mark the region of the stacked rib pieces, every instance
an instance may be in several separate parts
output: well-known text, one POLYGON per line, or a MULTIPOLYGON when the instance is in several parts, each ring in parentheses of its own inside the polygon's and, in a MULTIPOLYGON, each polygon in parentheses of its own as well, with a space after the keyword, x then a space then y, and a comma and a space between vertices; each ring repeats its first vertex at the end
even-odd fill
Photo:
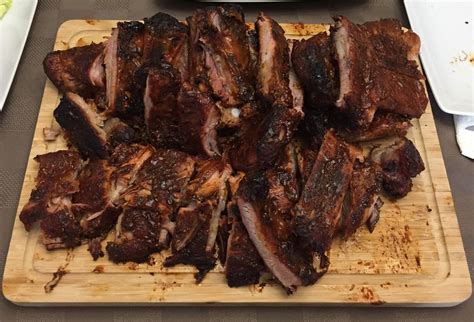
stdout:
POLYGON ((346 239, 364 224, 372 232, 380 216, 383 193, 389 198, 401 198, 411 190, 411 179, 424 169, 423 161, 412 142, 405 138, 411 119, 420 117, 428 102, 416 61, 420 39, 412 32, 403 30, 399 22, 389 19, 357 25, 342 17, 336 17, 329 33, 324 32, 302 41, 288 41, 280 25, 264 13, 259 14, 253 31, 247 28, 242 10, 237 5, 199 9, 183 23, 162 12, 141 22, 119 22, 106 42, 49 53, 43 62, 46 74, 63 95, 54 115, 70 144, 70 149, 36 156, 39 167, 35 188, 19 216, 28 231, 39 220, 44 245, 49 250, 87 245, 94 260, 106 254, 114 262, 148 262, 155 253, 165 250, 171 252, 162 265, 192 265, 197 268, 196 279, 199 283, 219 261, 223 266, 230 287, 259 283, 262 273, 268 272, 290 293, 298 287, 313 284, 327 271, 329 264, 328 251, 336 234, 346 239), (379 146, 364 154, 359 142, 393 136, 390 146, 379 146))

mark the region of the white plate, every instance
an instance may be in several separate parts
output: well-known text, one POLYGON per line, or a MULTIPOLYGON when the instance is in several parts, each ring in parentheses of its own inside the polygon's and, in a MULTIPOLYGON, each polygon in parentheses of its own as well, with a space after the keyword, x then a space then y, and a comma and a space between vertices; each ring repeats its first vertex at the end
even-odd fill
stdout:
POLYGON ((0 111, 1 111, 7 96, 17 68, 28 34, 34 15, 37 4, 37 0, 14 0, 9 10, 0 22, 0 111))
POLYGON ((474 22, 473 17, 474 1, 430 0, 405 0, 405 5, 412 28, 421 38, 421 50, 420 55, 425 72, 437 102, 441 109, 447 113, 465 115, 474 115, 474 94, 473 90, 474 76, 474 22))

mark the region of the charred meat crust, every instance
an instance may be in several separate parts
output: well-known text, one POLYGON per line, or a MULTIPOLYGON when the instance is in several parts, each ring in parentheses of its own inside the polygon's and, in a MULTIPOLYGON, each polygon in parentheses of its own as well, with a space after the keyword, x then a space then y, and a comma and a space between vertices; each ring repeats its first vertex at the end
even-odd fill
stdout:
POLYGON ((53 84, 63 93, 72 92, 86 98, 93 98, 97 92, 104 90, 105 84, 105 80, 103 66, 103 58, 105 46, 104 43, 93 44, 81 47, 75 47, 65 50, 55 51, 47 54, 43 62, 43 67, 46 74, 53 84))
POLYGON ((73 151, 68 151, 63 150, 36 156, 34 160, 39 163, 39 167, 38 174, 35 180, 35 187, 31 193, 29 201, 23 208, 20 214, 20 218, 28 232, 31 228, 32 224, 46 216, 48 212, 48 203, 53 199, 66 197, 67 198, 79 190, 79 182, 77 179, 77 175, 82 165, 82 162, 78 153, 73 151))
POLYGON ((54 112, 54 116, 56 120, 66 132, 66 136, 70 141, 81 153, 85 157, 104 159, 108 156, 108 152, 106 140, 106 132, 99 126, 103 124, 104 119, 99 116, 94 106, 87 103, 78 95, 71 93, 67 93, 61 100, 59 105, 54 112))
POLYGON ((144 97, 145 115, 145 122, 150 139, 155 146, 160 147, 177 148, 182 140, 182 130, 179 126, 177 100, 181 86, 177 72, 171 65, 161 64, 159 67, 150 69, 147 79, 144 97))
POLYGON ((303 116, 301 112, 292 108, 290 109, 279 106, 275 106, 263 123, 261 127, 261 133, 257 143, 257 149, 258 167, 261 169, 269 168, 276 159, 279 154, 292 138, 297 127, 303 116))
POLYGON ((307 181, 306 182, 299 200, 294 210, 295 214, 295 231, 298 235, 301 241, 301 245, 309 251, 315 252, 319 254, 324 254, 330 247, 332 239, 338 224, 345 194, 352 175, 353 164, 355 160, 356 152, 356 148, 349 145, 335 135, 333 131, 328 131, 325 136, 317 157, 307 181))
POLYGON ((144 38, 143 59, 145 63, 152 66, 162 63, 160 62, 172 63, 175 57, 183 45, 187 40, 187 27, 175 18, 167 14, 160 12, 149 18, 144 18, 144 38))
MULTIPOLYGON (((145 262, 152 253, 159 251, 167 246, 161 236, 164 232, 181 201, 183 191, 194 170, 194 160, 184 153, 178 151, 158 149, 152 151, 148 158, 139 165, 134 177, 129 179, 131 184, 121 193, 120 200, 123 210, 117 223, 117 235, 114 242, 109 242, 106 249, 112 261, 117 262, 136 261, 145 262)), ((125 166, 137 152, 133 151, 123 151, 122 156, 117 155, 117 162, 123 164, 122 169, 130 171, 130 167, 125 166)))
POLYGON ((272 110, 265 116, 261 116, 261 120, 256 119, 249 121, 247 125, 242 129, 242 133, 239 139, 239 144, 230 149, 231 163, 235 170, 248 171, 259 169, 266 169, 273 165, 280 153, 293 137, 298 126, 303 117, 303 113, 293 108, 287 108, 280 106, 274 106, 272 110))
POLYGON ((107 54, 110 58, 105 60, 106 68, 111 70, 107 75, 107 86, 113 89, 107 91, 109 94, 107 98, 109 107, 109 113, 121 115, 127 117, 137 112, 140 115, 143 104, 139 86, 135 85, 134 78, 135 74, 139 69, 143 63, 144 25, 138 21, 119 22, 114 33, 117 33, 116 37, 112 37, 107 49, 107 54), (115 46, 110 45, 115 41, 115 46), (109 77, 109 75, 115 75, 115 77, 109 77))
POLYGON ((339 230, 344 238, 346 239, 355 232, 358 228, 364 224, 369 224, 372 232, 375 227, 374 216, 377 217, 383 203, 379 197, 382 186, 382 172, 379 166, 373 162, 367 161, 363 163, 356 161, 348 188, 343 203, 339 230))
POLYGON ((304 88, 307 101, 312 108, 316 108, 322 106, 332 106, 337 98, 339 87, 337 64, 335 60, 335 56, 334 47, 329 36, 326 32, 322 32, 306 40, 296 41, 294 45, 291 57, 294 69, 304 88))

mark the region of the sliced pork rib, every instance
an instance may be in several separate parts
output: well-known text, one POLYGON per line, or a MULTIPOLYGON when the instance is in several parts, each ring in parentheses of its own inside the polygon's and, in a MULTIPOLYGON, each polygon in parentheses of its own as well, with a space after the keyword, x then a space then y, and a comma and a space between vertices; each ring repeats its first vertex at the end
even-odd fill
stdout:
POLYGON ((178 105, 178 110, 177 115, 179 128, 182 133, 183 138, 181 143, 181 147, 184 151, 195 154, 203 154, 212 157, 220 154, 217 144, 217 127, 219 123, 220 113, 215 103, 208 94, 200 91, 193 87, 189 84, 185 83, 179 92, 177 101, 178 105))
POLYGON ((111 177, 116 168, 110 165, 104 160, 90 160, 82 170, 79 176, 80 188, 73 198, 75 211, 78 217, 83 217, 84 221, 80 223, 86 231, 84 234, 89 238, 93 238, 103 236, 109 231, 112 226, 102 229, 96 224, 101 220, 97 220, 108 207, 115 208, 112 202, 114 202, 112 192, 112 182, 111 177))
POLYGON ((371 232, 375 229, 375 225, 378 221, 380 212, 383 202, 379 196, 382 186, 382 172, 378 165, 369 161, 363 162, 356 161, 354 167, 347 192, 346 192, 342 208, 339 230, 344 238, 346 239, 356 231, 363 224, 367 225, 371 232))
POLYGON ((312 264, 313 260, 312 254, 306 251, 300 246, 296 237, 292 232, 294 230, 292 208, 298 200, 297 169, 297 161, 292 147, 290 145, 282 155, 275 168, 262 172, 258 172, 246 176, 240 186, 237 196, 237 202, 242 220, 252 241, 267 267, 280 282, 288 292, 294 291, 297 286, 313 284, 318 277, 312 264))
POLYGON ((236 287, 258 283, 260 278, 260 273, 265 270, 265 267, 263 261, 251 240, 241 219, 237 204, 231 201, 228 205, 228 215, 230 212, 230 219, 232 227, 229 237, 227 247, 227 254, 225 262, 225 271, 227 283, 230 287, 236 287))
POLYGON ((215 267, 216 259, 214 255, 214 248, 210 251, 206 250, 210 233, 211 225, 210 221, 211 217, 212 209, 211 203, 207 201, 197 204, 192 204, 186 207, 181 208, 178 212, 175 231, 176 235, 173 239, 172 250, 173 248, 173 255, 167 258, 164 263, 164 267, 170 267, 178 264, 193 265, 199 270, 195 275, 197 284, 202 281, 207 273, 215 267))
POLYGON ((319 147, 325 134, 330 128, 334 128, 340 136, 349 142, 363 142, 383 138, 390 136, 395 136, 402 137, 407 134, 412 125, 407 117, 397 114, 380 110, 376 112, 372 120, 367 128, 355 128, 348 126, 351 122, 345 115, 338 113, 333 107, 323 106, 316 108, 309 108, 305 110, 305 116, 301 128, 315 147, 319 147))
POLYGON ((42 218, 48 213, 64 206, 69 206, 70 202, 70 197, 79 190, 79 182, 77 178, 82 162, 78 152, 61 150, 59 151, 36 156, 34 160, 39 163, 39 167, 38 174, 35 180, 35 187, 31 193, 29 201, 23 208, 20 214, 20 219, 23 223, 28 232, 34 223, 42 218))
POLYGON ((111 148, 121 143, 132 143, 135 139, 135 131, 116 118, 107 120, 105 116, 97 111, 95 104, 90 102, 86 102, 83 98, 73 93, 66 93, 59 105, 54 112, 54 117, 64 130, 66 135, 69 140, 81 153, 85 158, 96 158, 103 159, 108 157, 110 149, 111 148))
POLYGON ((108 233, 114 226, 121 211, 120 207, 116 207, 113 203, 112 186, 112 182, 111 178, 115 168, 109 165, 107 161, 103 160, 92 160, 84 167, 79 176, 80 188, 78 192, 74 195, 72 209, 75 216, 78 219, 81 230, 81 239, 92 242, 95 247, 90 247, 92 256, 96 260, 99 255, 103 254, 100 249, 100 241, 106 237, 108 233))
POLYGON ((367 127, 373 118, 376 109, 381 109, 411 117, 420 117, 427 105, 427 98, 422 81, 422 76, 414 59, 419 49, 419 38, 411 31, 404 32, 399 21, 389 19, 357 25, 351 22, 345 17, 339 16, 335 18, 335 26, 332 31, 333 41, 335 45, 339 71, 339 97, 335 104, 352 117, 355 126, 367 127))
POLYGON ((269 270, 289 292, 294 291, 297 286, 312 284, 316 281, 315 273, 312 264, 312 256, 303 254, 297 244, 291 240, 281 241, 277 239, 273 233, 272 229, 265 219, 272 214, 265 213, 263 208, 260 204, 268 192, 266 178, 262 177, 258 178, 245 178, 247 184, 242 185, 242 195, 237 198, 237 202, 242 218, 242 220, 252 241, 269 270), (249 189, 246 194, 245 189, 249 189))
POLYGON ((243 12, 235 6, 229 6, 210 9, 206 11, 208 25, 201 32, 201 40, 205 54, 205 64, 209 81, 214 95, 218 97, 224 107, 229 108, 238 107, 249 100, 253 94, 253 90, 247 72, 249 61, 249 54, 248 41, 246 35, 246 29, 243 12))
POLYGON ((190 62, 192 77, 195 83, 200 84, 200 91, 209 91, 218 102, 222 110, 222 119, 221 126, 228 127, 233 127, 239 124, 239 109, 253 97, 253 74, 249 73, 250 59, 249 47, 244 16, 240 7, 229 5, 220 7, 208 7, 197 11, 187 19, 190 26, 190 62))
POLYGON ((335 56, 334 47, 330 37, 326 32, 322 32, 308 39, 295 42, 291 57, 294 69, 304 88, 307 101, 309 106, 313 108, 324 106, 332 106, 337 98, 339 87, 339 83, 337 67, 335 56))
POLYGON ((141 105, 143 105, 140 88, 136 83, 134 79, 135 74, 141 66, 143 62, 144 30, 144 25, 136 20, 129 22, 119 22, 107 44, 105 58, 104 58, 106 74, 106 92, 108 108, 108 112, 112 114, 119 114, 125 116, 129 116, 134 113, 140 114, 141 105))
POLYGON ((180 72, 183 80, 187 78, 187 27, 175 18, 167 14, 160 12, 149 18, 145 18, 144 23, 144 37, 143 58, 144 64, 151 66, 155 66, 164 62, 170 64, 180 72))
POLYGON ((248 122, 242 129, 242 134, 238 140, 238 144, 231 148, 230 153, 232 165, 236 170, 248 171, 254 169, 265 169, 272 166, 278 156, 284 148, 286 144, 290 142, 299 124, 303 117, 302 111, 292 108, 288 108, 280 106, 275 106, 265 115, 261 115, 248 122))
POLYGON ((352 176, 353 165, 356 157, 360 152, 357 148, 346 143, 341 139, 332 130, 327 132, 325 136, 317 157, 310 174, 305 184, 300 198, 294 210, 295 216, 294 220, 295 226, 295 231, 298 235, 301 241, 301 245, 307 249, 322 255, 329 249, 335 232, 341 216, 341 211, 345 194, 352 176))
POLYGON ((193 179, 189 182, 186 193, 188 202, 187 206, 179 209, 176 221, 175 232, 171 245, 173 254, 165 260, 164 266, 173 266, 177 264, 188 264, 193 265, 199 270, 195 276, 198 283, 202 281, 205 276, 215 265, 216 260, 215 251, 216 253, 215 245, 219 227, 219 223, 221 215, 225 208, 227 200, 227 181, 232 171, 230 166, 219 160, 207 160, 196 163, 196 173, 193 179))
POLYGON ((179 127, 177 100, 181 85, 177 71, 170 65, 163 63, 156 67, 150 69, 146 81, 146 88, 144 94, 145 118, 145 122, 149 136, 154 146, 161 147, 177 148, 183 139, 183 133, 186 130, 179 127))
POLYGON ((65 131, 67 137, 72 144, 77 147, 80 152, 86 157, 98 158, 102 159, 108 156, 106 140, 106 133, 102 128, 105 118, 99 115, 93 104, 87 103, 84 99, 77 95, 72 93, 67 93, 61 100, 59 106, 55 109, 54 114, 56 120, 65 131))
MULTIPOLYGON (((121 192, 119 200, 123 210, 117 222, 116 232, 117 234, 114 242, 109 242, 106 248, 110 259, 115 262, 124 262, 128 261, 145 262, 149 257, 153 253, 167 247, 167 230, 172 230, 171 219, 181 200, 181 195, 194 169, 194 162, 192 158, 180 151, 161 150, 150 150, 150 156, 140 164, 133 177, 130 181, 130 185, 121 192)), ((126 161, 122 168, 131 161, 126 161)))
POLYGON ((105 90, 105 74, 103 65, 104 59, 104 51, 105 47, 104 43, 96 44, 92 43, 91 45, 80 47, 76 47, 65 50, 55 51, 48 54, 43 61, 43 67, 46 74, 51 81, 62 93, 71 92, 87 98, 93 98, 97 92, 105 90))
POLYGON ((383 146, 373 149, 370 156, 371 160, 380 165, 383 171, 383 190, 390 198, 401 198, 407 195, 408 192, 411 191, 412 186, 412 182, 411 178, 415 177, 425 169, 424 164, 419 152, 411 141, 405 138, 401 138, 389 146, 383 146))
POLYGON ((263 13, 259 13, 255 25, 258 35, 259 44, 258 63, 257 90, 260 95, 271 105, 278 105, 288 107, 292 105, 292 97, 289 85, 289 76, 290 68, 289 49, 288 44, 284 35, 284 31, 278 23, 263 13))
POLYGON ((409 118, 393 113, 380 110, 376 112, 372 121, 367 129, 352 129, 348 128, 339 130, 340 135, 349 142, 362 142, 392 136, 404 137, 412 125, 410 122, 409 118))
POLYGON ((29 230, 34 222, 41 220, 40 226, 42 232, 43 242, 48 250, 52 249, 77 246, 81 244, 81 230, 79 224, 71 210, 72 200, 72 195, 79 190, 79 185, 78 174, 82 165, 82 162, 78 153, 71 151, 59 151, 36 156, 35 159, 39 164, 39 171, 36 180, 35 188, 32 192, 28 202, 23 208, 20 214, 20 220, 24 223, 26 230, 29 230))
MULTIPOLYGON (((303 109, 304 97, 302 88, 298 78, 289 61, 289 54, 291 53, 292 43, 288 44, 285 39, 285 48, 279 48, 278 52, 284 49, 286 54, 282 57, 264 58, 273 59, 278 66, 271 66, 280 70, 270 70, 283 77, 281 82, 275 83, 266 83, 265 87, 271 95, 276 95, 268 101, 273 105, 266 110, 261 109, 245 122, 241 129, 237 144, 230 148, 230 153, 232 165, 235 169, 245 171, 253 169, 265 169, 271 166, 286 145, 290 142, 304 115, 303 109), (286 89, 284 95, 277 87, 286 89)), ((270 27, 275 28, 275 22, 262 14, 256 24, 261 23, 261 33, 276 32, 282 28, 278 25, 276 31, 268 30, 270 27)), ((259 81, 263 72, 271 72, 262 66, 261 57, 268 54, 260 52, 259 69, 259 81)), ((276 81, 270 75, 268 81, 276 81)), ((262 36, 267 41, 266 36, 259 35, 259 40, 262 36)), ((274 41, 280 41, 276 35, 274 41)))

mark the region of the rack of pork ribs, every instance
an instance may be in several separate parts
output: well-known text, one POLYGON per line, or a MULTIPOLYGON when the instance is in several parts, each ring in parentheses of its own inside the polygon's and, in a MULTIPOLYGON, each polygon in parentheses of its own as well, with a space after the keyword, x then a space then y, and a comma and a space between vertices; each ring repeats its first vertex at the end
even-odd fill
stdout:
POLYGON ((28 231, 38 220, 45 247, 49 250, 87 245, 94 260, 106 253, 112 262, 147 262, 154 253, 169 249, 171 254, 163 263, 166 268, 180 263, 197 267, 196 281, 200 282, 219 260, 230 287, 259 283, 262 273, 271 274, 289 294, 298 287, 314 284, 329 268, 328 252, 335 234, 347 238, 363 225, 374 231, 383 203, 380 195, 393 199, 404 197, 411 189, 411 179, 424 170, 423 162, 413 143, 405 137, 412 118, 419 118, 426 108, 427 98, 416 60, 420 45, 419 37, 390 18, 358 25, 339 15, 329 30, 302 41, 288 41, 279 23, 263 13, 259 13, 254 30, 247 29, 241 7, 223 6, 197 10, 183 23, 162 12, 143 21, 119 22, 106 42, 49 53, 44 60, 44 71, 63 96, 54 114, 71 148, 38 156, 39 170, 34 190, 19 216, 28 231), (359 143, 389 136, 395 138, 390 145, 379 146, 364 154, 359 143), (114 236, 112 241, 104 242, 110 233, 114 236))

